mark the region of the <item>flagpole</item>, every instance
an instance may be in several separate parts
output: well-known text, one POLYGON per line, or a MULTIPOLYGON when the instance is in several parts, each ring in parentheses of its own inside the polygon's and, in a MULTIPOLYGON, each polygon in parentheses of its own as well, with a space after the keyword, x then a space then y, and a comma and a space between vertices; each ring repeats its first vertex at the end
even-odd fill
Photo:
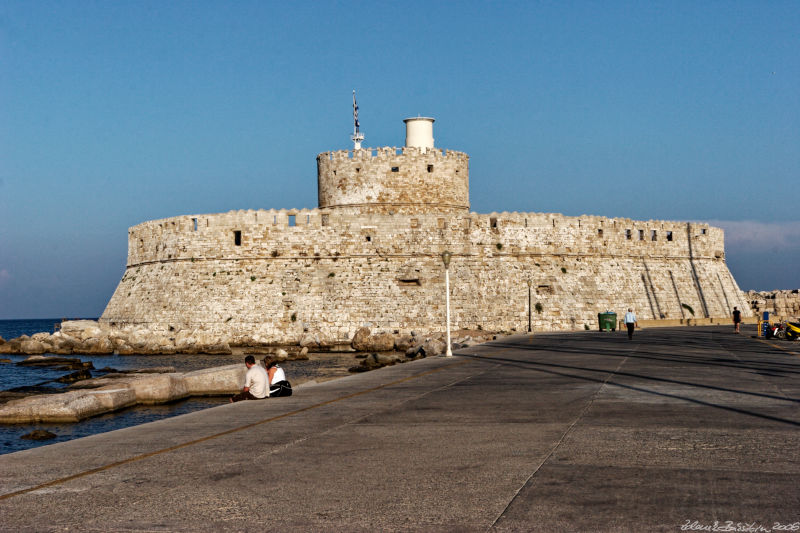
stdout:
POLYGON ((358 111, 359 109, 356 100, 355 90, 353 90, 353 110, 354 132, 351 138, 354 144, 354 150, 361 150, 361 143, 364 139, 364 135, 360 131, 360 126, 358 118, 358 111))

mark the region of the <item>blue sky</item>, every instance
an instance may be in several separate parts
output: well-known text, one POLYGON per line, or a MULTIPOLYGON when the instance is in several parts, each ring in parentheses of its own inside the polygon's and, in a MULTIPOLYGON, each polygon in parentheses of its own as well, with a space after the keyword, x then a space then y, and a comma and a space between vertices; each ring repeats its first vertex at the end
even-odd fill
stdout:
POLYGON ((560 212, 569 215, 593 214, 641 219, 707 220, 726 228, 728 264, 742 289, 799 288, 800 266, 800 1, 546 2, 305 2, 21 1, 0 2, 0 318, 99 316, 124 271, 128 227, 153 218, 251 208, 316 207, 316 153, 351 147, 351 90, 357 89, 365 146, 402 146, 404 139, 403 117, 434 116, 436 145, 470 153, 472 210, 479 212, 504 211, 560 212))

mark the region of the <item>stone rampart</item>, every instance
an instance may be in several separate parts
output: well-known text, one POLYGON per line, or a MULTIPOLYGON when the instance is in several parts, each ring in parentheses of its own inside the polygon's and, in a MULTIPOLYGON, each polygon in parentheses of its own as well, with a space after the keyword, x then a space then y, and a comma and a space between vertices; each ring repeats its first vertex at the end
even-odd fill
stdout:
POLYGON ((452 323, 456 328, 523 331, 527 330, 529 281, 532 325, 537 330, 595 328, 598 312, 634 307, 640 319, 683 319, 728 316, 735 304, 748 313, 749 307, 725 264, 723 230, 703 224, 534 213, 393 214, 367 213, 356 214, 337 209, 238 211, 220 214, 185 216, 146 222, 130 229, 128 267, 101 320, 119 325, 143 324, 156 332, 200 328, 232 339, 266 338, 278 343, 296 343, 305 330, 318 334, 324 345, 347 344, 360 326, 402 334, 440 330, 444 327, 444 271, 439 254, 446 249, 454 254, 451 266, 452 323))

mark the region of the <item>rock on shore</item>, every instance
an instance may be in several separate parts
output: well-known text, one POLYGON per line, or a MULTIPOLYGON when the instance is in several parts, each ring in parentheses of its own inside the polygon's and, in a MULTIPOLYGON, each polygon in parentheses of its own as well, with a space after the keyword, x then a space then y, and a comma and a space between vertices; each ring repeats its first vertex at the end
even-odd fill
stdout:
POLYGON ((64 393, 33 396, 12 400, 0 406, 0 423, 72 422, 76 422, 86 418, 121 409, 137 404, 154 404, 165 403, 193 396, 233 394, 241 389, 246 371, 245 365, 236 364, 184 373, 165 373, 145 374, 129 373, 78 382, 71 387, 79 387, 64 393))
MULTIPOLYGON (((153 331, 143 326, 113 326, 108 323, 87 320, 63 321, 60 330, 52 334, 43 332, 29 336, 25 335, 0 343, 0 354, 27 354, 31 355, 49 353, 59 355, 85 354, 94 355, 114 354, 125 355, 201 354, 217 354, 228 355, 233 353, 232 347, 248 348, 257 353, 274 353, 277 348, 266 339, 252 337, 240 338, 227 338, 204 331, 201 327, 189 329, 174 329, 167 333, 153 331)), ((397 351, 405 353, 412 349, 418 351, 419 347, 432 339, 443 343, 443 333, 430 335, 424 339, 415 335, 403 335, 382 331, 373 332, 366 325, 354 332, 349 349, 360 352, 384 352, 397 351)), ((333 348, 330 344, 305 330, 298 338, 297 345, 287 348, 293 353, 303 350, 323 351, 333 348)), ((428 343, 424 351, 428 355, 436 355, 445 351, 428 343)), ((484 335, 492 335, 488 332, 480 333, 484 335)))

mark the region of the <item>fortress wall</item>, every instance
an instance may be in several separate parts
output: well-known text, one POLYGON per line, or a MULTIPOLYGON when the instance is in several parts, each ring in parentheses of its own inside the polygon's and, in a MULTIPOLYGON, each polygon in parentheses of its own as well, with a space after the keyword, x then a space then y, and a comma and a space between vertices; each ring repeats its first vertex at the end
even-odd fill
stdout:
POLYGON ((468 164, 469 158, 465 153, 435 149, 423 150, 413 147, 394 148, 387 147, 374 149, 346 150, 322 153, 317 156, 319 206, 323 209, 344 209, 351 213, 365 212, 376 213, 444 213, 465 212, 469 210, 468 164))
POLYGON ((221 214, 178 217, 148 222, 130 228, 128 267, 101 320, 121 324, 143 323, 158 331, 200 328, 237 339, 252 338, 265 342, 294 343, 306 328, 329 344, 349 342, 358 327, 369 323, 373 328, 403 333, 441 330, 444 326, 444 271, 439 254, 447 248, 454 253, 451 268, 452 317, 456 327, 525 331, 527 327, 529 280, 533 307, 541 303, 541 312, 531 311, 535 330, 595 328, 596 314, 609 308, 620 313, 633 306, 640 318, 692 318, 684 303, 698 316, 727 317, 735 304, 748 314, 749 310, 724 261, 723 231, 708 225, 533 213, 507 213, 447 215, 355 215, 326 210, 305 210, 237 211, 221 214), (638 241, 638 229, 645 231, 646 240, 638 241), (234 231, 240 231, 241 243, 236 246, 234 231), (655 228, 658 240, 647 240, 655 228), (672 231, 672 241, 666 241, 666 231, 672 231))

